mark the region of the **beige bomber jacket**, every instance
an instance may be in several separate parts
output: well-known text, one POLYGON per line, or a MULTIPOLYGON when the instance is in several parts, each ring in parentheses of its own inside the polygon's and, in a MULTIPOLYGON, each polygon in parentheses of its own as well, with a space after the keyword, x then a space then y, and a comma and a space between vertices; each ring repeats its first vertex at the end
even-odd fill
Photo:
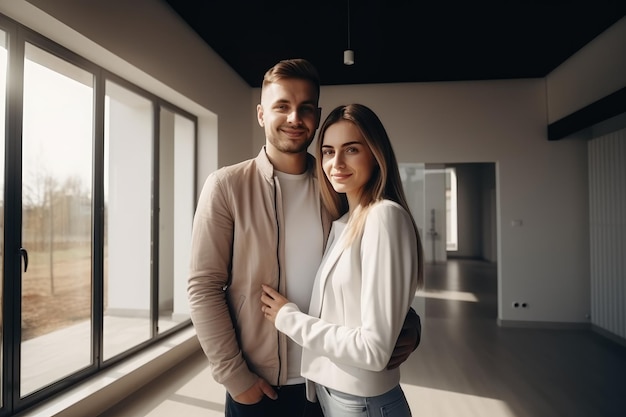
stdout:
MULTIPOLYGON (((268 284, 285 294, 284 225, 280 185, 263 147, 256 158, 217 170, 208 176, 200 195, 193 223, 188 292, 192 321, 201 345, 209 361, 214 379, 225 387, 233 397, 252 387, 258 375, 273 385, 284 385, 287 375, 286 336, 278 331, 261 313, 261 283, 268 284)), ((330 228, 331 220, 322 205, 320 224, 327 239, 330 228)), ((315 162, 313 156, 308 155, 308 172, 317 190, 317 181, 314 174, 315 162)), ((288 364, 295 367, 301 364, 288 364)))

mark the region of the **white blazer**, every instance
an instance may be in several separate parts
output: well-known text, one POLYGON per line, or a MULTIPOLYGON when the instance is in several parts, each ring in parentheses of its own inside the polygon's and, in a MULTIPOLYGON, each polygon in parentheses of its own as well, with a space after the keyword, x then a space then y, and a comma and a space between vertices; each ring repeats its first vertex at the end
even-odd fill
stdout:
MULTIPOLYGON (((327 248, 316 276, 308 315, 300 312, 294 303, 288 303, 280 309, 275 322, 277 328, 303 347, 301 372, 306 379, 349 394, 366 397, 380 395, 395 387, 400 381, 399 369, 385 370, 394 348, 408 310, 415 296, 418 268, 416 233, 409 214, 397 203, 384 199, 372 207, 367 216, 362 234, 348 247, 344 244, 347 214, 333 224, 327 248)), ((310 400, 316 399, 310 383, 306 393, 310 400)))

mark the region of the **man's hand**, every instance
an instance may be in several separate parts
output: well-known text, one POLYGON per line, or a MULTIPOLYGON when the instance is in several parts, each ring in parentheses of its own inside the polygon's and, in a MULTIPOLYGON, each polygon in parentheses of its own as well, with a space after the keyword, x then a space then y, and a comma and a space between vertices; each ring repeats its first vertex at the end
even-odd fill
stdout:
POLYGON ((398 338, 397 342, 389 362, 387 365, 387 369, 392 369, 396 368, 406 361, 415 348, 416 336, 416 329, 403 329, 400 334, 398 338))
POLYGON ((393 352, 389 362, 387 365, 387 369, 392 369, 396 368, 406 361, 410 355, 418 346, 421 340, 421 320, 413 308, 411 308, 407 314, 403 327, 397 341, 393 352))
POLYGON ((255 404, 261 401, 264 395, 274 400, 277 399, 277 394, 268 382, 261 378, 258 378, 257 382, 253 385, 247 390, 233 398, 233 400, 240 404, 248 405, 255 404))

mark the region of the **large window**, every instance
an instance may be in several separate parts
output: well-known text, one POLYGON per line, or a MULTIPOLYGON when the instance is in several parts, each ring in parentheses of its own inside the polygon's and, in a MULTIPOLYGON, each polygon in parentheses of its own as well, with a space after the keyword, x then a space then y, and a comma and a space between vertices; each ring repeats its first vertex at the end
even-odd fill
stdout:
POLYGON ((1 352, 0 417, 11 415, 67 388, 190 324, 184 280, 188 265, 189 241, 195 201, 196 117, 12 22, 5 24, 0 15, 0 232, 1 352))
POLYGON ((92 239, 92 209, 93 75, 26 42, 25 48, 24 71, 22 138, 22 245, 28 252, 29 266, 22 275, 21 354, 21 394, 25 395, 90 364, 91 360, 92 261, 91 257, 92 239))
POLYGON ((189 318, 185 279, 189 265, 190 244, 189 233, 192 227, 192 214, 195 209, 195 172, 194 165, 188 162, 195 160, 196 126, 193 120, 166 108, 162 108, 160 113, 159 180, 159 238, 158 267, 159 274, 158 301, 158 332, 164 332, 189 318))
POLYGON ((151 337, 151 299, 152 179, 153 165, 154 109, 151 101, 108 80, 106 86, 104 169, 105 236, 104 241, 104 356, 105 360, 151 337))

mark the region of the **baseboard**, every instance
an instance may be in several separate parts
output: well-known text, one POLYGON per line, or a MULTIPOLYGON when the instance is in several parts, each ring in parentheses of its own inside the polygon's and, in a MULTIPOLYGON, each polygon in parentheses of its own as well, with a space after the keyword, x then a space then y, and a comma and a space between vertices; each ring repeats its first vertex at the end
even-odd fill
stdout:
POLYGON ((591 326, 591 330, 596 333, 611 341, 616 343, 622 347, 626 347, 626 338, 621 337, 617 335, 602 328, 592 324, 591 326))
POLYGON ((590 330, 590 324, 585 322, 556 322, 534 321, 506 320, 498 319, 497 322, 498 326, 506 328, 534 328, 541 329, 564 330, 590 330))

